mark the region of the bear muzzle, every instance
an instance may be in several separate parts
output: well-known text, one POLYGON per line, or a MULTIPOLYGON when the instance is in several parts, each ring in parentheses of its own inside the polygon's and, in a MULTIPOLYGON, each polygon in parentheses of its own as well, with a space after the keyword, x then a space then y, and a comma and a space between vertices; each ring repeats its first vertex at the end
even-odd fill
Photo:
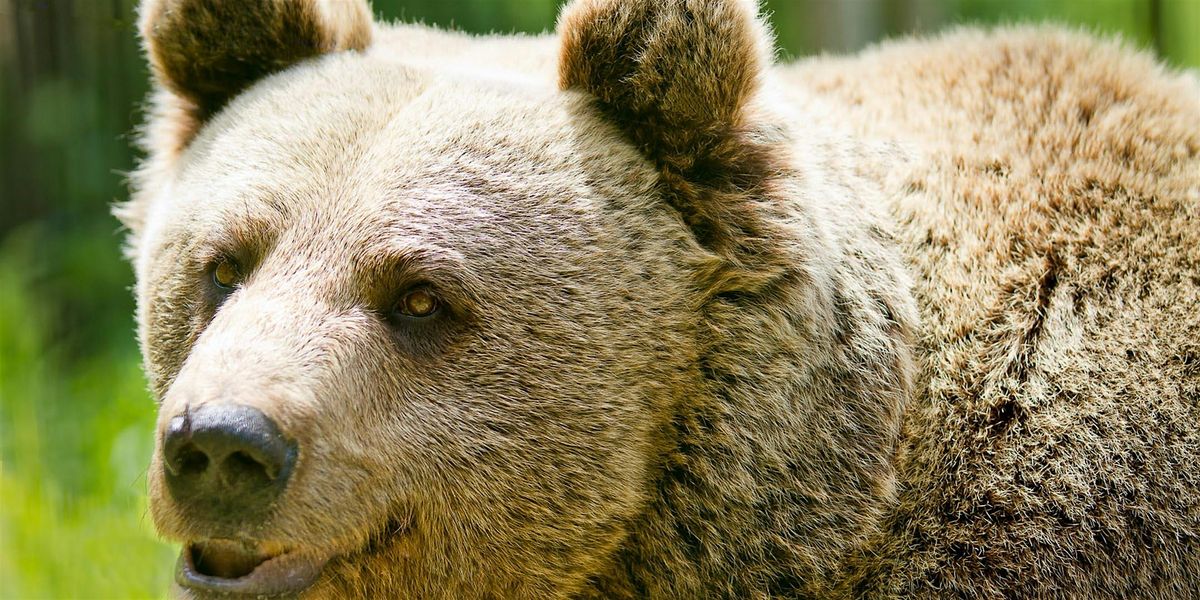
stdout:
POLYGON ((268 517, 291 478, 297 458, 299 444, 285 436, 278 425, 258 408, 221 402, 187 409, 167 421, 161 444, 163 475, 169 493, 188 518, 215 536, 186 544, 179 557, 175 581, 193 597, 263 596, 294 595, 309 587, 316 579, 330 556, 318 556, 279 544, 254 540, 251 534, 268 517))

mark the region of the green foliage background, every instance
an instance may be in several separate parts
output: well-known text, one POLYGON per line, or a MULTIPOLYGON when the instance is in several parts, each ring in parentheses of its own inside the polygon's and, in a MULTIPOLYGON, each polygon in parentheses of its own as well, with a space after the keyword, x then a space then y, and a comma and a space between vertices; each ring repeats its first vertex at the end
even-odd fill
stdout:
MULTIPOLYGON (((156 541, 147 515, 144 473, 153 444, 154 403, 144 388, 135 338, 130 267, 121 259, 119 225, 108 213, 110 204, 125 197, 123 175, 136 161, 128 139, 138 123, 147 77, 134 35, 134 0, 0 0, 0 598, 103 598, 160 597, 168 587, 175 549, 156 541)), ((767 0, 766 4, 786 55, 801 56, 821 51, 853 50, 887 35, 936 30, 953 23, 1058 20, 1124 36, 1136 44, 1156 51, 1175 67, 1200 67, 1200 0, 767 0)), ((417 20, 476 32, 541 31, 553 26, 558 0, 375 0, 374 9, 385 19, 417 20)))

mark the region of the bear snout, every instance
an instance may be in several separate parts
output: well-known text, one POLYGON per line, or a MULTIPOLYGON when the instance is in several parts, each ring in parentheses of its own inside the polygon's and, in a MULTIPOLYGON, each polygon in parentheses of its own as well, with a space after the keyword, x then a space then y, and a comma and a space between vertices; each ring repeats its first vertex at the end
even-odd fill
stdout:
POLYGON ((168 491, 190 518, 232 528, 262 519, 286 487, 293 469, 298 449, 295 441, 287 439, 273 420, 255 407, 224 403, 206 405, 183 412, 167 421, 162 444, 162 463, 168 491))

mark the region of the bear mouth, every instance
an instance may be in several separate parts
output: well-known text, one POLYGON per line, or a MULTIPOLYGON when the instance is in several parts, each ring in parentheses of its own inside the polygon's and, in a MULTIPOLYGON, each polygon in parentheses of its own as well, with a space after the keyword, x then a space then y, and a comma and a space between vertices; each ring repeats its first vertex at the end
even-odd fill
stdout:
POLYGON ((311 586, 317 579, 331 556, 321 556, 269 543, 224 539, 210 539, 186 544, 181 552, 176 571, 176 583, 198 596, 247 597, 295 596, 311 586))

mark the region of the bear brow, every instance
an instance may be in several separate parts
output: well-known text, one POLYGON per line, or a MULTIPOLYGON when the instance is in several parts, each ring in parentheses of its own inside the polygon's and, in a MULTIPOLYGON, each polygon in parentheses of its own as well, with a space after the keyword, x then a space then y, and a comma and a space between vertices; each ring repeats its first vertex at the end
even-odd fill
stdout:
POLYGON ((215 233, 212 243, 216 248, 234 257, 246 260, 256 260, 266 254, 275 241, 281 228, 282 213, 271 203, 267 203, 274 210, 253 212, 244 204, 234 212, 223 215, 222 224, 215 233))
POLYGON ((442 292, 458 296, 459 302, 472 303, 478 298, 474 292, 477 287, 465 266, 462 258, 457 252, 433 246, 414 246, 401 244, 371 247, 354 258, 354 270, 360 286, 371 297, 384 298, 406 287, 423 283, 432 284, 442 292))

